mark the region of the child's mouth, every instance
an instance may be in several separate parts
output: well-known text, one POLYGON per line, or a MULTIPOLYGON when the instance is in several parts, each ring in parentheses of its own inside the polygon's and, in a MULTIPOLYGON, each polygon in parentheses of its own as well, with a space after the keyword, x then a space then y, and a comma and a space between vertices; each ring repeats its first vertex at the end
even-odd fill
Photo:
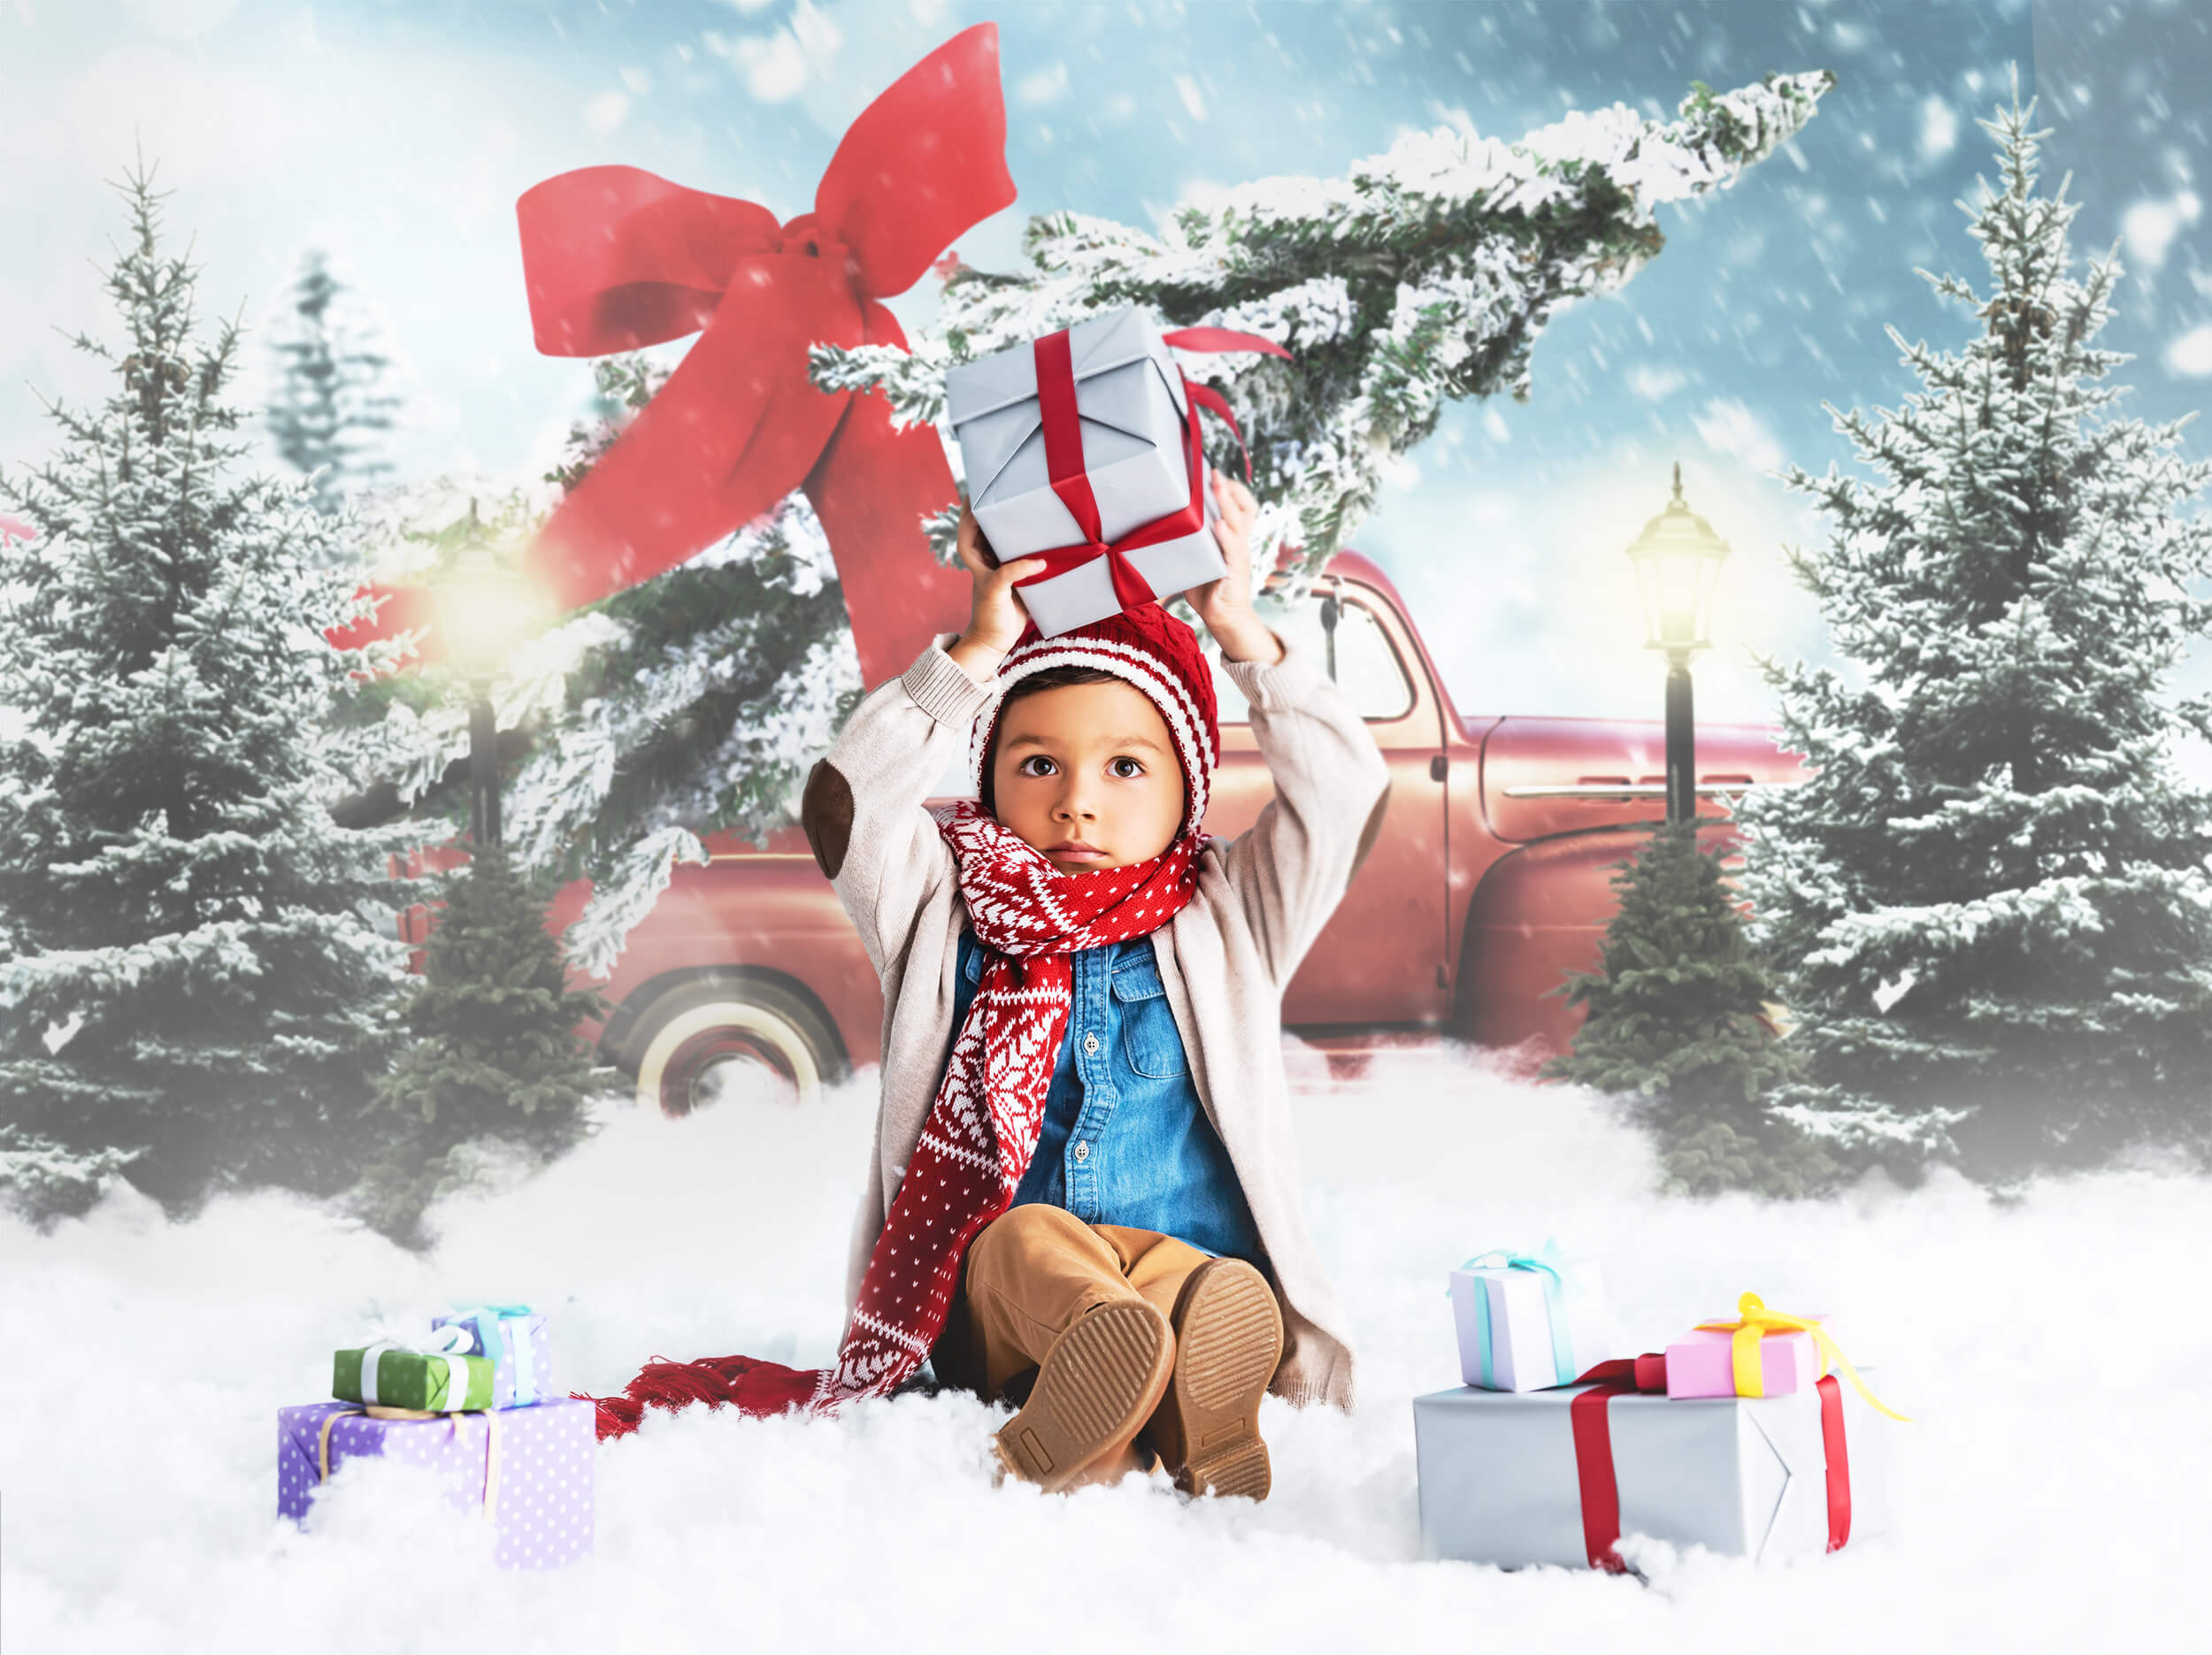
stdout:
POLYGON ((1080 841, 1068 841, 1042 847, 1048 858, 1064 862, 1094 863, 1106 860, 1110 853, 1101 848, 1080 841))

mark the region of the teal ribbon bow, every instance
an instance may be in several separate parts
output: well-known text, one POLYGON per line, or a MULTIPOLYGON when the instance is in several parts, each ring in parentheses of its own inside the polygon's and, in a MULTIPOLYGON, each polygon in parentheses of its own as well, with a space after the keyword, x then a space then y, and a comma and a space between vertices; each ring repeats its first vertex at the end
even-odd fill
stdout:
MULTIPOLYGON (((1499 1248, 1471 1257, 1459 1267, 1460 1271, 1519 1270, 1538 1274, 1543 1284, 1557 1384, 1572 1384, 1576 1371, 1571 1337, 1565 1310, 1562 1276, 1555 1265, 1546 1258, 1499 1248)), ((1494 1340, 1487 1285, 1478 1281, 1474 1285, 1477 1323, 1477 1345, 1483 1388, 1494 1388, 1494 1340)))
MULTIPOLYGON (((498 1363, 508 1359, 508 1348, 503 1324, 507 1318, 526 1318, 534 1314, 527 1304, 480 1304, 455 1311, 451 1322, 475 1327, 481 1354, 498 1363)), ((529 1355, 527 1328, 517 1329, 511 1371, 514 1376, 514 1406, 535 1405, 539 1398, 538 1379, 529 1355)))

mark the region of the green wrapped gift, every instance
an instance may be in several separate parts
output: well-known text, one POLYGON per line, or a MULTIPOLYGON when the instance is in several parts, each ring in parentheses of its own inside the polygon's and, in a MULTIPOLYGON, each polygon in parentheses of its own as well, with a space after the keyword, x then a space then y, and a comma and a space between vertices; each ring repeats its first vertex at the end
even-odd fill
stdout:
POLYGON ((491 1359, 442 1350, 412 1350, 383 1341, 359 1349, 339 1350, 334 1353, 333 1394, 337 1400, 435 1414, 490 1408, 496 1366, 491 1359), (461 1392, 457 1398, 452 1394, 457 1375, 461 1392))

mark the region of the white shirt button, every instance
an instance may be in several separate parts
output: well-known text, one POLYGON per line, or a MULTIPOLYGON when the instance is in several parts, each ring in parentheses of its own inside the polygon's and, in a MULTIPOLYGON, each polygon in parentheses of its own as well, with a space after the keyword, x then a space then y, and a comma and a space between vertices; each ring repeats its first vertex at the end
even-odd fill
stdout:
POLYGON ((1099 1041, 1094 1033, 1084 1035, 1083 1046, 1087 1054, 1095 1054, 1099 1049, 1099 1041))
POLYGON ((1088 1153, 1088 1145, 1085 1142, 1079 1142, 1075 1146, 1074 1158, 1079 1166, 1087 1161, 1088 1153))

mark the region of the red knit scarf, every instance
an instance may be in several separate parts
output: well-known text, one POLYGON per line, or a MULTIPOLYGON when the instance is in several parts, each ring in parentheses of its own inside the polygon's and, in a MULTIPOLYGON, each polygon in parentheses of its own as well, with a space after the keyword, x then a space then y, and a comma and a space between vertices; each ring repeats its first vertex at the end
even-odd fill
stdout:
POLYGON ((1202 836, 1185 832, 1148 862, 1067 876, 973 801, 963 801, 937 813, 974 931, 986 951, 976 994, 956 1037, 940 1089, 873 1251, 834 1367, 805 1371, 741 1356, 648 1364, 618 1398, 595 1398, 601 1438, 635 1430, 647 1405, 677 1410, 697 1400, 764 1417, 795 1408, 828 1413, 848 1400, 887 1395, 919 1368, 942 1331, 967 1245, 1010 1207, 1039 1140, 1051 1077, 1071 1015, 1073 951, 1148 935, 1169 921, 1191 900, 1202 836))

